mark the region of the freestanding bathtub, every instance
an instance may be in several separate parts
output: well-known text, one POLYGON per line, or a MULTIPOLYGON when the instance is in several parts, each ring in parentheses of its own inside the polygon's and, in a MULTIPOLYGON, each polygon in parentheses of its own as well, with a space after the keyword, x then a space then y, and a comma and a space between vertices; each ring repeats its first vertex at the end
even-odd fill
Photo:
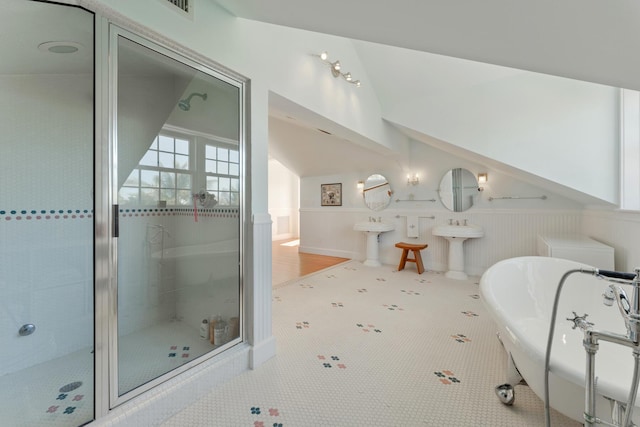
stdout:
MULTIPOLYGON (((480 281, 481 298, 497 325, 499 337, 507 353, 506 382, 514 386, 519 381, 518 372, 537 396, 544 400, 544 365, 551 313, 558 284, 564 273, 572 269, 596 267, 562 259, 547 257, 522 257, 504 260, 495 264, 484 273, 480 281)), ((588 313, 587 321, 594 323, 593 328, 626 335, 624 321, 616 305, 609 307, 604 305, 602 294, 609 283, 590 275, 577 273, 570 275, 564 285, 559 302, 551 353, 549 381, 550 389, 550 406, 565 415, 579 422, 584 422, 586 353, 582 344, 583 332, 578 328, 572 329, 573 323, 564 319, 575 317, 573 311, 580 316, 588 313)), ((597 416, 611 423, 611 411, 610 398, 625 403, 628 397, 633 368, 633 356, 630 348, 601 341, 595 364, 597 380, 597 416)), ((636 404, 633 421, 640 425, 640 410, 636 404)), ((625 289, 630 296, 631 290, 625 289)))

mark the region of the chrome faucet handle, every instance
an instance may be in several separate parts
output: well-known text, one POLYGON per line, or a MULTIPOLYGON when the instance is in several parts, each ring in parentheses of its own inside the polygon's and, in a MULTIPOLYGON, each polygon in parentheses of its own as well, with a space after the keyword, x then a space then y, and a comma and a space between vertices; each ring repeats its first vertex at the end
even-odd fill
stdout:
POLYGON ((576 327, 577 327, 584 331, 585 330, 590 329, 594 324, 585 320, 588 316, 589 315, 585 313, 584 315, 580 316, 578 316, 576 312, 572 310, 572 312, 574 316, 573 318, 566 318, 566 320, 573 322, 573 324, 572 329, 576 329, 576 327))

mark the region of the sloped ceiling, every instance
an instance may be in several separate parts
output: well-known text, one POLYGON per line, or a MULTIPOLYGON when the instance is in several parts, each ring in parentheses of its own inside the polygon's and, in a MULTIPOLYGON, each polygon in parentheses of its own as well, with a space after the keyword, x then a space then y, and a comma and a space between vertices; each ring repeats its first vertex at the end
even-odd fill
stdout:
POLYGON ((456 1, 444 0, 351 0, 347 1, 331 0, 215 0, 222 6, 238 17, 383 44, 582 80, 631 89, 640 89, 640 38, 636 37, 640 16, 640 2, 633 0, 604 1, 600 0, 460 0, 456 1))
MULTIPOLYGON (((640 89, 640 58, 633 53, 640 48, 640 40, 633 36, 640 21, 640 2, 623 0, 615 3, 593 0, 537 1, 523 0, 451 1, 429 0, 418 1, 352 0, 347 2, 300 0, 272 0, 265 2, 250 0, 215 0, 237 17, 351 38, 361 61, 365 66, 380 102, 384 117, 385 105, 397 104, 404 97, 446 96, 447 91, 461 93, 470 87, 517 74, 532 71, 620 87, 640 89), (397 56, 392 49, 382 49, 379 44, 397 47, 397 56), (394 61, 394 55, 402 58, 394 61)), ((598 204, 598 199, 477 155, 474 160, 563 195, 582 204, 598 204)), ((306 127, 311 134, 323 125, 316 119, 309 123, 292 108, 283 113, 270 104, 271 115, 283 120, 297 120, 295 126, 306 127)), ((302 176, 324 173, 320 165, 304 161, 274 146, 274 149, 291 158, 286 161, 302 176)), ((401 131, 409 137, 453 154, 457 147, 401 127, 401 131)), ((345 140, 337 134, 308 138, 307 149, 314 153, 321 149, 311 144, 331 144, 335 142, 324 142, 324 138, 337 138, 345 148, 345 140)), ((333 170, 342 167, 344 172, 354 171, 348 156, 333 163, 333 170)), ((367 158, 366 147, 351 147, 360 153, 350 158, 367 158)))

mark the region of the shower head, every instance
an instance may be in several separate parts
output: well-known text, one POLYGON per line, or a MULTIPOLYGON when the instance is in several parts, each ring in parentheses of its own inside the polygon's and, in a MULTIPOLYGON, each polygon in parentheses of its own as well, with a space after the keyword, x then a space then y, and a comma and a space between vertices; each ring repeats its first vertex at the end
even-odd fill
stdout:
POLYGON ((192 93, 186 98, 179 101, 178 106, 181 110, 185 111, 189 111, 190 109, 190 102, 192 97, 197 96, 201 97, 204 100, 208 99, 207 98, 207 94, 205 93, 202 94, 198 93, 192 93))

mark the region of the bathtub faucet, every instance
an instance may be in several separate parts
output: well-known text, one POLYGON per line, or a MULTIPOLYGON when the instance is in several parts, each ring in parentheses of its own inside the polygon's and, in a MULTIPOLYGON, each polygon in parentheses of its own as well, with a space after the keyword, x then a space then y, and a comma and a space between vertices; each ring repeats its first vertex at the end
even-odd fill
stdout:
POLYGON ((611 282, 603 295, 605 305, 609 306, 613 305, 613 301, 616 301, 621 315, 624 319, 628 338, 637 345, 640 338, 640 282, 639 277, 640 269, 636 268, 634 273, 622 273, 613 271, 601 270, 597 270, 596 276, 603 278, 608 281, 616 283, 628 284, 633 287, 633 291, 631 299, 629 299, 626 292, 621 286, 616 286, 611 282))

